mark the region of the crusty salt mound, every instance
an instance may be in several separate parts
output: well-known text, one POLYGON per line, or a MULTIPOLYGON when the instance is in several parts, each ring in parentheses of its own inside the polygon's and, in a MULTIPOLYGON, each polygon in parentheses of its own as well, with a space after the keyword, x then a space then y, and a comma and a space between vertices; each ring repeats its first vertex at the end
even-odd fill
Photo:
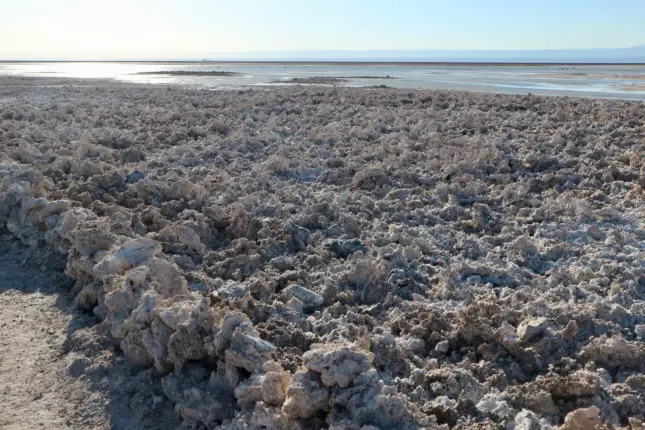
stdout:
POLYGON ((66 274, 76 281, 77 307, 95 315, 104 334, 117 341, 128 360, 156 369, 165 393, 188 428, 267 429, 429 429, 453 426, 464 428, 592 428, 596 426, 640 426, 645 417, 645 161, 645 109, 636 102, 457 93, 305 88, 208 92, 174 88, 94 87, 39 88, 19 86, 0 88, 0 224, 26 244, 67 256, 66 274))

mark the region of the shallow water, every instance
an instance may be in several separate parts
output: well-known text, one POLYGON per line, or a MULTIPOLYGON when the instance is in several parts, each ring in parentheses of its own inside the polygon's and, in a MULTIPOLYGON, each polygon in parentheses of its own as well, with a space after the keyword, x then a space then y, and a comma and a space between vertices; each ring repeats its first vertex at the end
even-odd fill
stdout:
POLYGON ((165 84, 176 84, 217 88, 242 87, 262 85, 289 85, 288 80, 295 77, 312 77, 391 76, 397 79, 350 79, 341 85, 352 86, 364 86, 383 85, 398 88, 447 89, 505 93, 529 93, 551 95, 564 95, 645 100, 645 66, 625 66, 621 65, 605 66, 469 66, 385 64, 381 65, 365 64, 290 64, 197 63, 0 63, 0 75, 12 75, 38 77, 105 78, 134 83, 165 84), (211 71, 215 70, 237 72, 240 76, 192 76, 146 75, 141 73, 166 70, 173 71, 211 71))

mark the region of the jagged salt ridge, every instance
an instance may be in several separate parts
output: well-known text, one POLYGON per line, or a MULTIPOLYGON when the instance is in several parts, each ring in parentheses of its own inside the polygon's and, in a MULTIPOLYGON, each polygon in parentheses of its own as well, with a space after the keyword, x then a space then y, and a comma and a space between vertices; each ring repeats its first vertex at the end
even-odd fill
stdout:
POLYGON ((76 281, 78 307, 93 313, 130 360, 153 367, 163 375, 163 389, 187 424, 212 428, 435 428, 443 425, 538 428, 567 424, 604 422, 619 426, 644 419, 645 386, 644 221, 643 104, 631 102, 439 92, 298 88, 214 92, 124 86, 49 88, 24 86, 0 89, 2 99, 0 130, 0 222, 25 244, 67 256, 66 273, 76 281))

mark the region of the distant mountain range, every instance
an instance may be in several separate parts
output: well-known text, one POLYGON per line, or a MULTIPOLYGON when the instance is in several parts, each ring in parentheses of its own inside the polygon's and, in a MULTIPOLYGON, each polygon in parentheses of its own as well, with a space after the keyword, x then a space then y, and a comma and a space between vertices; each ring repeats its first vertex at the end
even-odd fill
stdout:
POLYGON ((467 50, 460 51, 450 50, 350 51, 286 51, 235 53, 220 53, 207 56, 207 60, 256 61, 384 61, 409 62, 490 62, 545 63, 645 63, 645 45, 640 45, 628 48, 557 50, 467 50))

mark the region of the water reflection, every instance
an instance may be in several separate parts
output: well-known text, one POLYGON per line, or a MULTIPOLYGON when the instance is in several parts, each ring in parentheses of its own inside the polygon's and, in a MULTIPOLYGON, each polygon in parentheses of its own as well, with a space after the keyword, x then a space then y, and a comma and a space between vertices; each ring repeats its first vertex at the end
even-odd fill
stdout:
POLYGON ((134 83, 195 85, 213 88, 235 86, 287 84, 292 78, 315 77, 346 77, 338 84, 350 86, 374 86, 383 85, 396 88, 448 89, 499 92, 547 94, 562 94, 641 99, 645 100, 645 66, 581 66, 573 67, 551 66, 504 66, 378 65, 336 65, 320 64, 298 65, 271 64, 173 63, 95 63, 0 63, 0 74, 24 76, 42 76, 70 78, 89 78, 112 79, 134 83), (193 76, 147 75, 142 73, 161 71, 229 71, 239 73, 235 76, 193 76), (377 79, 355 78, 368 76, 373 77, 391 76, 397 79, 377 79))

